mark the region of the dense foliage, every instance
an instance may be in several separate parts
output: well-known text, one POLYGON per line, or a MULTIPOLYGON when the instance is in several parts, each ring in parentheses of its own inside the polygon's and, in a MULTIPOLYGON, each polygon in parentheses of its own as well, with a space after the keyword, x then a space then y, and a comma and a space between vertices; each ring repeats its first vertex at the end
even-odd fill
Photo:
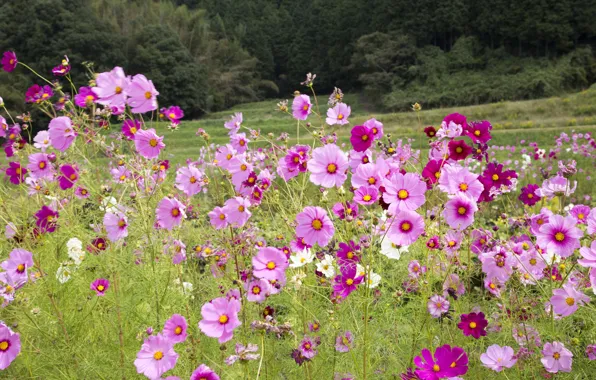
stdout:
MULTIPOLYGON (((402 109, 417 101, 431 107, 544 97, 586 87, 596 79, 596 62, 593 48, 596 41, 596 28, 590 16, 596 13, 596 3, 586 0, 539 0, 480 2, 475 0, 398 2, 387 0, 307 0, 298 2, 278 0, 32 0, 25 3, 7 0, 0 5, 0 49, 18 49, 24 58, 39 63, 42 71, 47 73, 66 54, 78 63, 83 57, 95 63, 97 70, 119 65, 132 72, 151 72, 165 99, 177 98, 188 115, 193 117, 241 103, 274 97, 286 97, 306 72, 318 73, 320 90, 331 92, 336 85, 346 91, 363 92, 367 106, 391 110, 402 109), (146 54, 160 54, 159 62, 147 63, 146 54), (165 77, 180 90, 165 85, 165 77)), ((15 90, 19 77, 1 77, 0 90, 10 106, 22 108, 22 96, 15 90)), ((73 77, 82 81, 87 70, 79 62, 73 69, 73 77)))

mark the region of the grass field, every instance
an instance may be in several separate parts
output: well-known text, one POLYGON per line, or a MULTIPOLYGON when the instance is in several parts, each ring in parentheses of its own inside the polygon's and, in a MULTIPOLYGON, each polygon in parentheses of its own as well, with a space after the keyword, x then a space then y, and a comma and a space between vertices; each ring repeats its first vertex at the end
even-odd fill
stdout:
MULTIPOLYGON (((399 113, 378 113, 366 111, 357 95, 347 94, 343 100, 353 108, 349 125, 336 129, 341 141, 347 142, 351 127, 374 116, 384 124, 385 132, 397 138, 416 138, 420 136, 420 125, 424 126, 433 125, 437 128, 445 115, 456 112, 466 115, 469 120, 489 120, 494 127, 492 145, 506 146, 518 144, 520 140, 532 141, 541 144, 553 144, 554 136, 564 131, 568 132, 575 131, 581 132, 596 131, 596 85, 589 89, 569 96, 516 102, 502 102, 483 105, 425 110, 422 103, 423 110, 417 115, 414 111, 399 113)), ((156 124, 158 132, 165 135, 165 144, 175 149, 168 149, 172 161, 176 163, 198 152, 198 144, 204 144, 201 138, 196 136, 196 131, 202 127, 210 136, 210 142, 220 144, 228 142, 227 130, 222 125, 234 112, 243 112, 244 127, 259 130, 263 136, 271 133, 276 137, 283 132, 288 132, 292 138, 296 133, 296 124, 290 115, 277 111, 276 100, 238 105, 230 110, 210 114, 199 120, 182 122, 179 131, 168 131, 165 123, 156 124)), ((315 115, 311 115, 308 120, 315 126, 323 124, 327 108, 325 96, 319 99, 322 120, 315 115)))

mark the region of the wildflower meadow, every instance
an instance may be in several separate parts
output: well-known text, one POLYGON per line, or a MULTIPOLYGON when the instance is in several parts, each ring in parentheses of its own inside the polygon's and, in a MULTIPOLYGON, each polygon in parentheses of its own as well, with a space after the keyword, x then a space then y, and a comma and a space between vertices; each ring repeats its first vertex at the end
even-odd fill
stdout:
POLYGON ((494 128, 490 120, 473 120, 458 112, 443 115, 442 123, 431 126, 424 121, 421 105, 412 100, 417 126, 406 137, 385 128, 382 114, 354 123, 351 106, 338 87, 330 94, 317 94, 317 75, 309 73, 290 99, 278 102, 276 110, 292 127, 277 133, 262 132, 258 122, 237 111, 212 127, 186 135, 184 157, 168 144, 190 127, 180 106, 160 103, 159 89, 142 73, 126 73, 120 66, 104 72, 87 71, 88 82, 75 84, 69 70, 80 63, 65 58, 49 73, 37 73, 34 63, 19 62, 18 52, 5 51, 0 62, 5 73, 24 69, 38 78, 25 92, 26 105, 39 116, 11 112, 0 99, 0 134, 4 155, 0 163, 0 222, 4 237, 0 245, 0 378, 7 379, 407 379, 594 379, 596 352, 596 214, 592 176, 596 143, 590 129, 549 128, 541 132, 540 143, 520 132, 514 145, 493 145, 494 128), (217 144, 211 135, 222 135, 217 144))

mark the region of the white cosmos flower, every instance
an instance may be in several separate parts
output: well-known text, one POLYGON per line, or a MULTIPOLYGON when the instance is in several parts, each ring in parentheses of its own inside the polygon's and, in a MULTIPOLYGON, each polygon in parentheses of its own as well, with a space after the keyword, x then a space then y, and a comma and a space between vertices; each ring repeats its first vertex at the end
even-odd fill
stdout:
POLYGON ((381 247, 381 254, 385 255, 387 258, 392 259, 399 260, 402 254, 409 252, 409 246, 400 246, 396 245, 387 238, 386 237, 382 240, 381 247))
POLYGON ((326 253, 324 259, 317 263, 316 265, 317 271, 321 272, 327 278, 332 278, 335 274, 334 260, 332 256, 326 253))
POLYGON ((116 198, 115 198, 111 196, 110 197, 104 198, 101 202, 101 204, 100 209, 103 211, 113 213, 117 213, 119 210, 118 204, 116 198))
POLYGON ((381 280, 381 276, 378 274, 373 272, 370 266, 364 267, 359 264, 357 264, 357 270, 358 276, 364 276, 369 288, 376 288, 379 284, 381 280))
POLYGON ((302 284, 302 281, 305 277, 306 279, 306 274, 302 273, 298 273, 292 277, 290 281, 294 284, 294 289, 298 291, 300 288, 302 284))
POLYGON ((312 262, 315 256, 311 251, 310 249, 306 248, 304 250, 296 254, 291 256, 290 259, 292 262, 289 267, 296 268, 301 267, 307 264, 312 262))
POLYGON ((58 269, 56 273, 56 277, 60 283, 64 284, 65 283, 71 279, 71 275, 73 270, 69 265, 62 264, 58 269))
POLYGON ((77 248, 78 249, 82 249, 83 246, 81 240, 75 237, 70 239, 69 239, 66 245, 69 250, 77 248))

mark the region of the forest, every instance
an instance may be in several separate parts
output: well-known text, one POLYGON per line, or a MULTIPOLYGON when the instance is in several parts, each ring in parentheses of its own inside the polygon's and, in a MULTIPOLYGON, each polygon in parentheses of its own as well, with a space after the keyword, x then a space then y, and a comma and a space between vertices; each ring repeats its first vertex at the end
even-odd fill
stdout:
MULTIPOLYGON (((309 72, 315 73, 318 90, 330 93, 336 87, 359 94, 362 102, 372 109, 395 111, 406 109, 416 101, 430 108, 545 97, 587 88, 596 78, 595 44, 596 40, 596 2, 592 0, 497 0, 486 3, 476 0, 422 0, 414 2, 387 0, 306 0, 298 2, 285 0, 28 0, 25 7, 22 1, 8 0, 0 4, 0 50, 17 50, 21 61, 34 62, 34 69, 45 75, 66 56, 73 62, 72 75, 75 80, 90 78, 91 74, 120 64, 127 73, 146 73, 160 90, 160 103, 170 104, 175 100, 192 119, 236 104, 266 99, 288 99, 309 72)), ((9 106, 24 110, 24 94, 18 89, 37 81, 33 74, 8 75, 0 72, 0 95, 9 106)))

